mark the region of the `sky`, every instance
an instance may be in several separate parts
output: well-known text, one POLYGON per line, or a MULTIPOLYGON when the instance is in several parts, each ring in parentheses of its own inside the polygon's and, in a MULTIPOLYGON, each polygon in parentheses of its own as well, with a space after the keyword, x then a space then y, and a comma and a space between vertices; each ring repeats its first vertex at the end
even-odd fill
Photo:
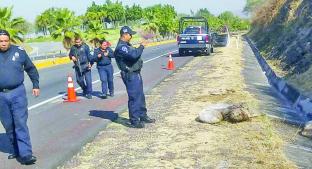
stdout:
MULTIPOLYGON (((104 4, 105 0, 0 0, 0 7, 9 6, 13 6, 13 17, 23 17, 30 22, 34 22, 37 15, 39 15, 45 10, 51 7, 65 7, 70 9, 78 15, 84 14, 88 6, 90 6, 93 1, 97 4, 104 4)), ((143 7, 146 7, 161 3, 162 4, 168 4, 173 5, 178 13, 183 13, 190 14, 190 10, 196 11, 201 8, 206 8, 215 15, 217 15, 225 11, 230 11, 239 16, 246 17, 242 12, 247 0, 119 0, 125 5, 139 4, 143 7)))

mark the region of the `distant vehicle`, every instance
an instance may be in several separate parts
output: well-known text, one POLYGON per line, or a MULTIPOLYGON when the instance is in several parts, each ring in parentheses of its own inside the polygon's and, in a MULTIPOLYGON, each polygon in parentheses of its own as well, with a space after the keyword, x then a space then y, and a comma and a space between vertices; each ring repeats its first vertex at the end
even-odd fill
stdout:
POLYGON ((220 29, 219 33, 214 32, 213 34, 214 40, 214 46, 217 47, 224 47, 228 45, 230 37, 229 31, 227 26, 223 26, 225 27, 222 27, 222 29, 220 29))
POLYGON ((213 51, 213 46, 214 42, 211 32, 209 28, 207 19, 203 17, 182 17, 179 22, 179 34, 177 37, 177 41, 179 49, 179 52, 180 56, 188 55, 191 53, 203 53, 207 55, 210 55, 213 51))

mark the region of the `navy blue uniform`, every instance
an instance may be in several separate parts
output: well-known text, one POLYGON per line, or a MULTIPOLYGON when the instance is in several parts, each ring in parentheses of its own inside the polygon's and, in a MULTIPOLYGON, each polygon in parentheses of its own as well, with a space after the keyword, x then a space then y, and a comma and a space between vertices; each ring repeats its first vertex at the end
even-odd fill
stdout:
POLYGON ((1 110, 0 115, 1 121, 6 131, 7 136, 9 137, 14 149, 13 153, 23 158, 32 155, 32 148, 30 140, 29 131, 27 126, 27 122, 28 114, 26 93, 24 85, 24 71, 26 71, 31 80, 33 84, 33 89, 39 89, 39 76, 38 72, 36 68, 26 53, 23 49, 17 46, 11 45, 9 49, 4 52, 0 52, 0 104, 1 110))
POLYGON ((77 82, 82 89, 83 90, 83 94, 91 94, 92 92, 92 84, 91 69, 88 68, 88 64, 91 63, 92 65, 92 55, 90 54, 90 50, 88 45, 86 44, 82 44, 82 45, 78 47, 74 45, 74 46, 71 47, 69 54, 70 60, 72 56, 74 56, 78 59, 79 59, 81 69, 79 70, 78 66, 74 66, 75 69, 76 79, 77 82))
POLYGON ((93 61, 97 63, 97 67, 99 74, 101 82, 102 88, 102 92, 106 97, 107 93, 107 87, 108 85, 109 92, 112 97, 114 94, 113 74, 114 71, 111 62, 111 58, 115 57, 112 49, 108 47, 106 50, 107 51, 104 51, 100 48, 95 49, 94 52, 94 57, 93 61), (103 53, 108 52, 108 54, 106 57, 103 53), (102 57, 100 58, 98 58, 99 53, 102 57))
POLYGON ((143 87, 142 77, 140 73, 143 63, 141 56, 144 48, 141 44, 140 47, 136 48, 132 47, 129 43, 119 40, 116 48, 114 53, 117 65, 121 71, 121 76, 124 83, 126 87, 128 95, 128 105, 130 122, 133 124, 137 124, 141 118, 147 117, 146 111, 147 112, 143 87))

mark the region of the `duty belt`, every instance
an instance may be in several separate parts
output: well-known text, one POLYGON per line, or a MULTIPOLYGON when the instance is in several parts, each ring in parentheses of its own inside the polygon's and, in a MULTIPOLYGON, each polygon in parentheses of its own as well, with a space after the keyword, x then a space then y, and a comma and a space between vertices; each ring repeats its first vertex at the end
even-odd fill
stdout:
POLYGON ((18 86, 11 88, 2 88, 4 89, 0 88, 0 92, 6 93, 11 91, 17 88, 18 86))

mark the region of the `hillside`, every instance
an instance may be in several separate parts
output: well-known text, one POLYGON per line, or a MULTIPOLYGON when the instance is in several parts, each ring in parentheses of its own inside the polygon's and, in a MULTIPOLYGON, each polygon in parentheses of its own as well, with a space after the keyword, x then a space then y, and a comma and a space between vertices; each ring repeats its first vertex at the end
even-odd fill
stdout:
POLYGON ((281 77, 285 79, 292 85, 308 96, 312 96, 312 69, 311 67, 312 61, 312 6, 311 0, 269 0, 253 14, 252 28, 249 35, 254 42, 256 42, 257 47, 261 50, 262 55, 267 59, 269 63, 281 77))

